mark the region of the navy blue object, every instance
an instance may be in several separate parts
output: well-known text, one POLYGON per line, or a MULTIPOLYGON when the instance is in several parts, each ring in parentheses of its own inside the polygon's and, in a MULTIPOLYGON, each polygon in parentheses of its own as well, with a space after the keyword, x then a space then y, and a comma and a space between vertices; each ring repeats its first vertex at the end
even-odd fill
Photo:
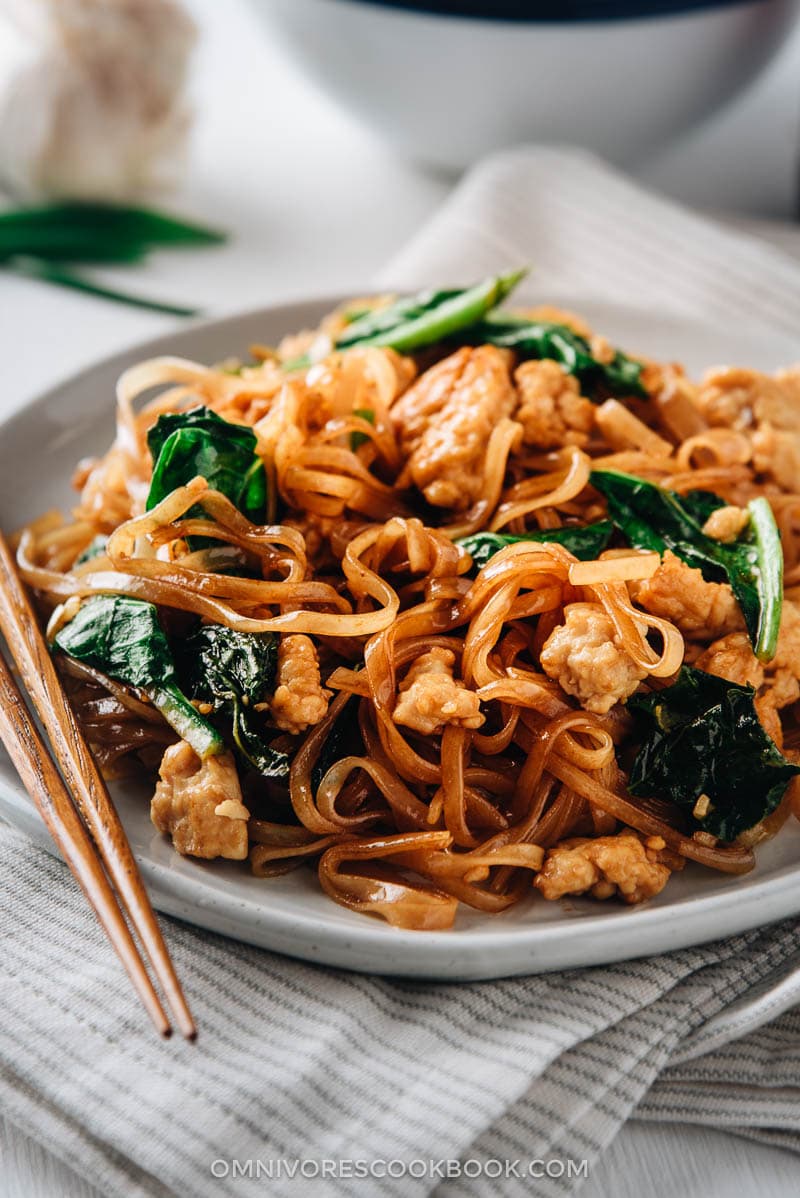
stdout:
POLYGON ((673 15, 737 6, 754 0, 360 0, 373 5, 408 10, 432 14, 525 22, 545 21, 550 22, 601 21, 673 15))

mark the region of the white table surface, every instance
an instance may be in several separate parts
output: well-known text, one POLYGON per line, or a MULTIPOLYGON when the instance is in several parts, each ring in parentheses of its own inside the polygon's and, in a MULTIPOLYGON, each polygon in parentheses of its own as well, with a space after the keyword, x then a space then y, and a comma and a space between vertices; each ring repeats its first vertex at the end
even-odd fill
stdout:
MULTIPOLYGON (((424 174, 404 163, 325 101, 270 44, 242 0, 190 0, 203 32, 194 72, 197 117, 186 183, 169 206, 231 231, 231 242, 222 248, 186 254, 162 254, 142 269, 106 276, 150 294, 198 304, 210 312, 233 311, 296 296, 358 290, 445 197, 452 181, 424 174)), ((698 1128, 631 1125, 624 1129, 581 1191, 585 1198, 680 1194, 687 1198, 796 1198, 800 1166, 791 1154, 698 1128)), ((0 359, 3 363, 0 417, 70 372, 139 339, 169 330, 175 319, 118 306, 0 274, 0 359)), ((100 1196, 47 1152, 0 1118, 0 1197, 5 1198, 96 1198, 100 1196)), ((751 226, 800 258, 800 229, 766 223, 751 226)))

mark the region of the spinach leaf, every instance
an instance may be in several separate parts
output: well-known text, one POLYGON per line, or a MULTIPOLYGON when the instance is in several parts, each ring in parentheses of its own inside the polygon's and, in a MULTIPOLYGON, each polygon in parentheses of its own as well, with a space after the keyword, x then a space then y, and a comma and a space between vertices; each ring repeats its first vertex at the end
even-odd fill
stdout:
MULTIPOLYGON (((335 349, 342 350, 356 346, 385 346, 403 353, 411 353, 442 341, 457 345, 492 344, 513 350, 522 358, 553 359, 578 378, 586 396, 599 401, 611 395, 649 397, 641 381, 642 364, 617 350, 610 362, 603 362, 593 356, 589 342, 565 325, 544 321, 535 321, 496 310, 527 272, 523 269, 486 279, 470 288, 426 290, 397 300, 388 306, 356 314, 335 340, 335 349)), ((285 370, 300 370, 312 364, 311 356, 304 355, 283 364, 285 370)))
MULTIPOLYGON (((370 310, 350 321, 334 342, 339 351, 356 346, 375 346, 392 348, 401 353, 410 353, 457 335, 475 325, 506 298, 528 271, 521 269, 502 275, 490 277, 469 288, 425 290, 408 297, 403 297, 386 307, 370 310)), ((306 369, 313 361, 308 354, 283 363, 285 370, 306 369)))
POLYGON ((726 501, 713 492, 696 490, 683 493, 680 497, 680 501, 685 511, 702 527, 713 513, 726 505, 726 501))
POLYGON ((266 476, 263 463, 256 453, 257 438, 250 428, 226 421, 208 408, 200 406, 184 412, 162 414, 148 433, 148 444, 153 460, 153 470, 147 505, 148 511, 175 489, 199 475, 207 480, 210 487, 221 492, 253 523, 263 523, 267 506, 266 476))
POLYGON ((399 300, 387 307, 373 311, 349 324, 336 341, 336 349, 344 349, 355 345, 391 347, 400 352, 411 352, 456 334, 478 321, 505 299, 524 276, 526 270, 518 270, 507 274, 488 278, 470 288, 426 291, 399 300))
POLYGON ((379 334, 387 333, 400 327, 402 322, 418 319, 457 297, 461 293, 456 289, 429 289, 410 296, 402 297, 385 306, 363 310, 353 315, 345 314, 347 328, 336 340, 337 348, 345 349, 379 334))
POLYGON ((97 534, 75 560, 73 564, 75 566, 83 564, 105 554, 108 537, 103 534, 97 534))
POLYGON ((315 793, 328 769, 338 761, 350 754, 360 755, 365 752, 358 722, 358 704, 351 699, 346 702, 333 726, 326 737, 311 773, 311 786, 315 793))
POLYGON ((218 625, 201 625, 182 642, 178 651, 181 681, 192 698, 213 704, 215 714, 230 720, 232 736, 240 754, 251 767, 264 776, 271 778, 285 777, 290 769, 287 753, 271 749, 253 706, 263 701, 273 691, 277 659, 277 641, 272 633, 254 634, 243 633, 218 625))
MULTIPOLYGON (((708 505, 699 504, 695 497, 687 503, 684 497, 632 475, 614 471, 593 471, 589 480, 606 498, 610 518, 633 547, 663 552, 668 548, 690 566, 700 569, 705 579, 712 582, 729 582, 739 603, 756 657, 765 662, 775 656, 780 625, 783 594, 783 557, 779 533, 768 501, 762 496, 748 503, 749 523, 734 543, 722 543, 706 535, 701 528, 708 505)), ((717 508, 723 503, 715 497, 717 508)))
POLYGON ((787 761, 761 726, 754 707, 754 690, 690 667, 685 665, 673 686, 647 695, 633 695, 626 705, 635 716, 644 740, 633 764, 628 789, 633 796, 665 798, 690 812, 703 794, 711 801, 704 815, 696 819, 697 826, 724 841, 730 841, 761 820, 777 807, 791 778, 800 772, 800 767, 787 761))
POLYGON ((602 362, 594 357, 588 341, 566 326, 544 321, 532 321, 503 312, 491 314, 467 331, 471 344, 492 344, 513 350, 522 358, 542 359, 546 358, 554 360, 580 381, 582 391, 588 398, 599 401, 612 396, 636 396, 647 399, 647 393, 641 382, 642 364, 617 350, 611 362, 602 362))
POLYGON ((474 566, 480 571, 498 551, 509 545, 521 542, 550 542, 563 545, 580 560, 595 560, 607 546, 614 531, 614 524, 610 521, 601 521, 590 525, 565 527, 551 530, 542 530, 516 535, 487 532, 478 532, 457 540, 456 544, 463 548, 472 556, 474 566))
MULTIPOLYGON (((350 447, 353 452, 369 439, 366 434, 356 430, 350 433, 350 447)), ((376 414, 373 409, 354 409, 352 414, 365 420, 369 423, 374 426, 376 419, 376 414)))
POLYGON ((93 596, 83 603, 72 621, 57 633, 54 643, 64 653, 97 669, 111 678, 142 691, 161 712, 169 724, 203 757, 223 751, 224 745, 216 730, 194 708, 177 684, 173 657, 154 605, 131 597, 110 594, 93 596))

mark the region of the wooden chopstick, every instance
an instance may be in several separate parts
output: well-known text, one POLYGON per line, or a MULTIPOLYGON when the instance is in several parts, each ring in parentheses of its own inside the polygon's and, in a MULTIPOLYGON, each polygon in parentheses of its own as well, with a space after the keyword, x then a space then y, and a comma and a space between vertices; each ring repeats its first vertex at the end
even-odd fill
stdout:
POLYGON ((111 943, 117 952, 153 1023, 161 1035, 168 1036, 171 1031, 169 1022, 87 832, 37 730, 5 660, 0 653, 0 736, 18 773, 61 853, 94 910, 111 943))
POLYGON ((187 1039, 196 1038, 196 1028, 146 892, 125 832, 64 691, 6 542, 0 532, 0 627, 32 703, 46 731, 53 753, 80 814, 91 834, 107 873, 145 949, 180 1030, 187 1039))

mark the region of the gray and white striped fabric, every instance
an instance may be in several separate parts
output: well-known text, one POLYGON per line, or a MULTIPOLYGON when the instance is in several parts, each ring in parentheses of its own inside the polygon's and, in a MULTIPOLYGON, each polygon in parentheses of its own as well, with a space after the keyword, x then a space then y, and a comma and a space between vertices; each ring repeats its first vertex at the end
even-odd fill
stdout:
MULTIPOLYGON (((615 966, 497 982, 443 985, 360 976, 299 963, 164 920, 177 971, 188 980, 202 1036, 198 1044, 158 1043, 131 1002, 128 984, 62 865, 7 828, 1 829, 0 1104, 7 1117, 109 1196, 341 1194, 554 1195, 570 1192, 627 1118, 688 1121, 722 1127, 800 1151, 800 1016, 790 1008, 800 997, 800 925, 794 920, 697 948, 615 966), (531 1162, 562 1162, 562 1168, 536 1166, 534 1180, 524 1174, 531 1162), (325 1172, 329 1161, 343 1162, 335 1179, 325 1172)), ((494 158, 467 178, 434 222, 385 273, 394 284, 469 277, 521 259, 535 259, 558 292, 603 293, 614 298, 751 321, 754 311, 785 329, 800 326, 800 275, 775 253, 646 195, 587 156, 531 148, 494 158)))

